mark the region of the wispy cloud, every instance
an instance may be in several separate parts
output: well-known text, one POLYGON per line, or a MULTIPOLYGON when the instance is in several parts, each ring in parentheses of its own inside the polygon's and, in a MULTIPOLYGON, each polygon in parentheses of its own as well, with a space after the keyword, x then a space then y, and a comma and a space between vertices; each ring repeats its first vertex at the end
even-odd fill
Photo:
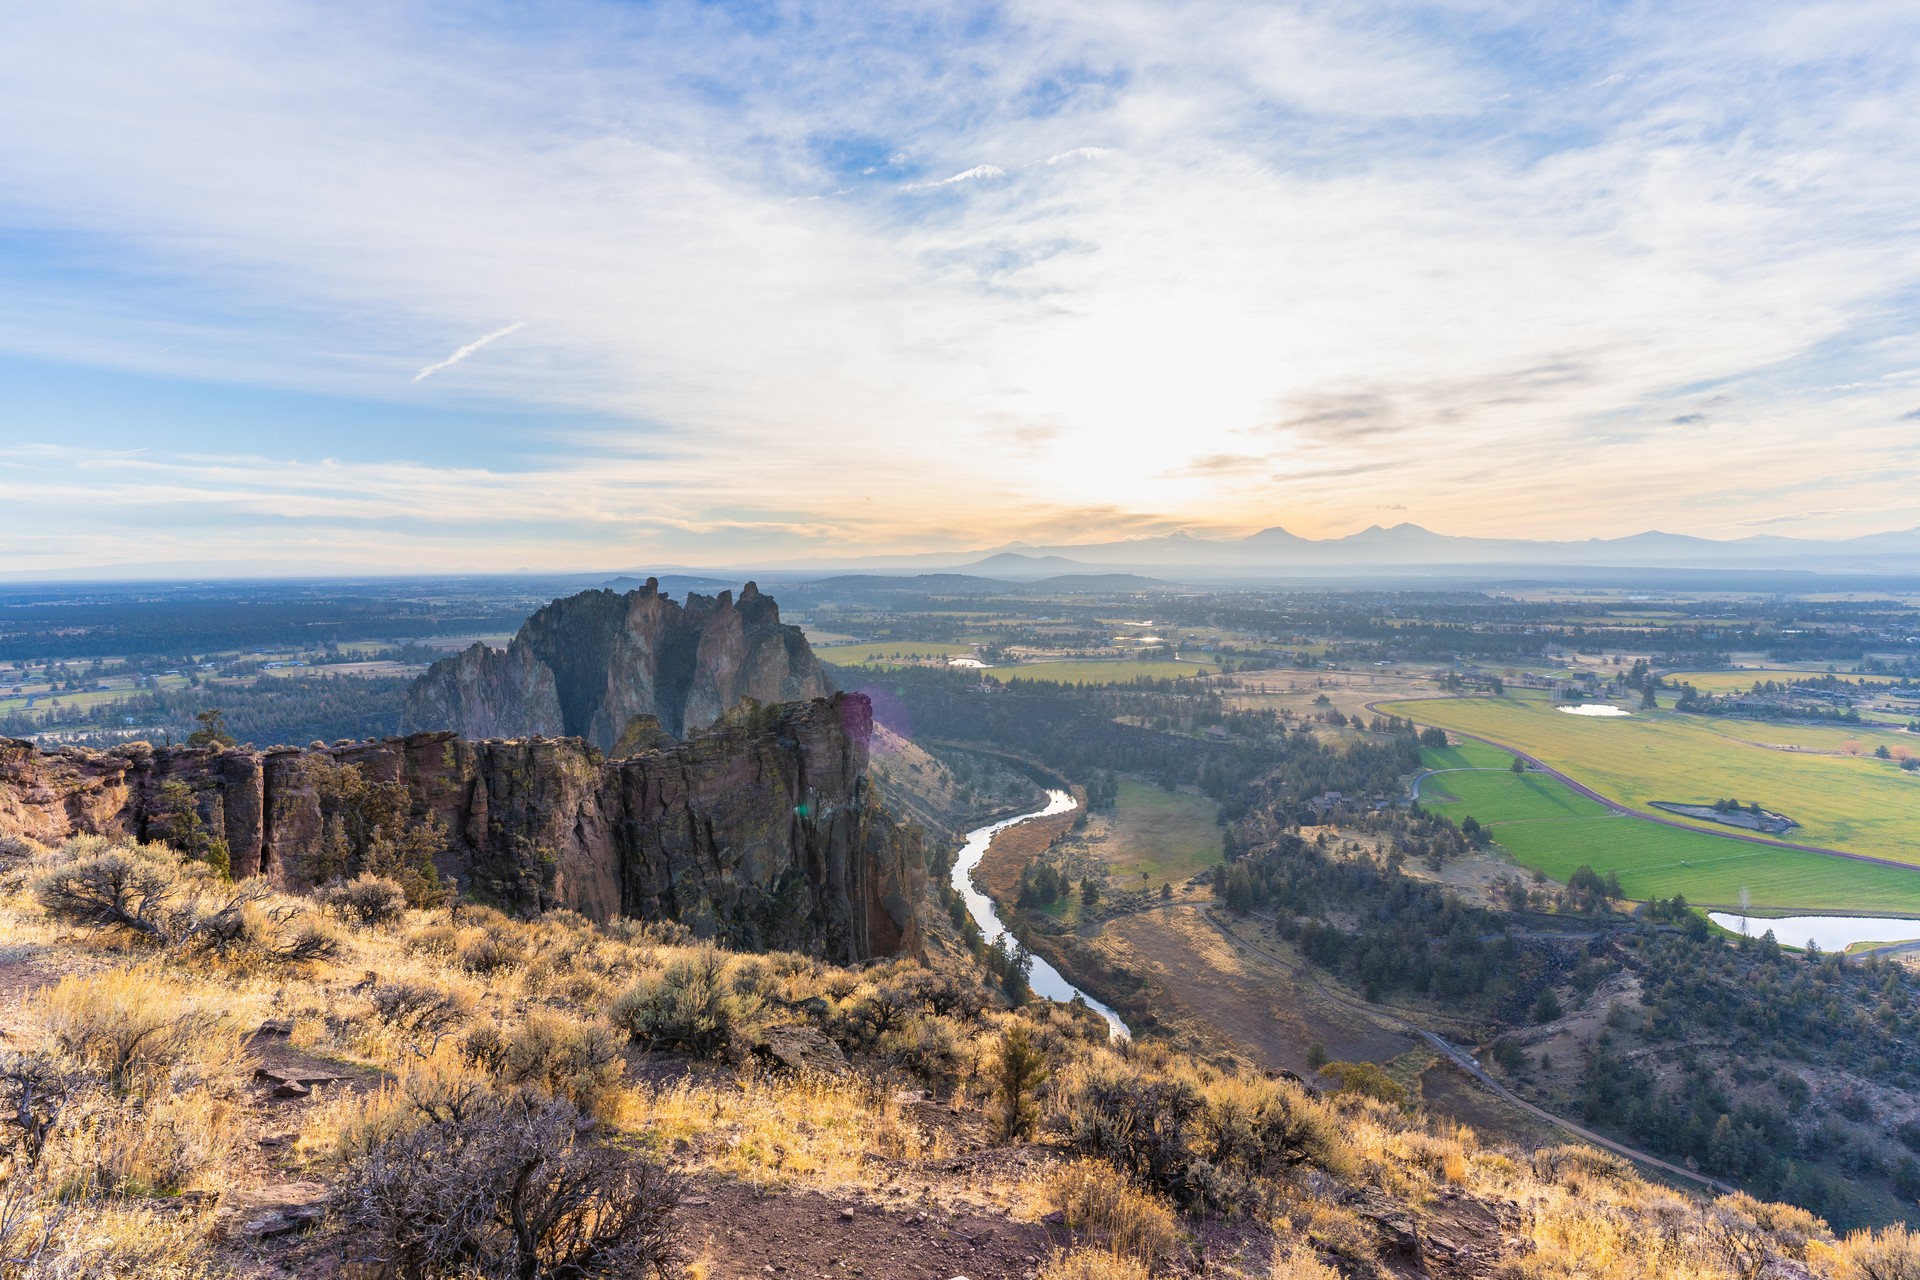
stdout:
POLYGON ((1084 146, 1059 153, 1046 158, 1046 165, 1055 165, 1069 161, 1083 159, 1097 159, 1113 153, 1109 147, 1084 146))
POLYGON ((443 360, 425 366, 414 375, 411 381, 417 383, 432 375, 460 362, 489 344, 526 326, 527 321, 519 321, 487 334, 457 349, 443 360))
POLYGON ((981 164, 940 180, 905 184, 900 189, 907 191, 943 187, 977 180, 1004 177, 1007 173, 1002 167, 990 164, 981 164))

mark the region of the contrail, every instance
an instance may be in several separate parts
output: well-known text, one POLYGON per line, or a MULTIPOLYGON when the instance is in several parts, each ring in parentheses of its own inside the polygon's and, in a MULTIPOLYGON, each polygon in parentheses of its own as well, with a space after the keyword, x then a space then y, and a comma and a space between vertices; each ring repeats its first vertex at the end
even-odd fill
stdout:
POLYGON ((488 344, 525 326, 528 322, 520 321, 484 336, 458 349, 445 359, 425 367, 416 374, 411 381, 416 383, 436 373, 461 361, 488 344))

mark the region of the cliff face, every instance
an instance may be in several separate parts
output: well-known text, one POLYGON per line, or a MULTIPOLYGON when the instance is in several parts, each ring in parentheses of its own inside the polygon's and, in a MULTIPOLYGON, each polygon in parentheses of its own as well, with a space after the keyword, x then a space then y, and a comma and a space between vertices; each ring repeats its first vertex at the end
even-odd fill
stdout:
POLYGON ((654 578, 642 588, 623 594, 598 589, 555 601, 530 616, 504 652, 478 644, 458 656, 435 663, 410 692, 406 727, 416 730, 449 729, 466 738, 575 735, 606 751, 615 747, 635 717, 653 717, 665 732, 679 738, 706 728, 745 698, 772 703, 823 697, 831 687, 799 628, 781 624, 777 604, 749 581, 737 601, 726 591, 714 599, 690 593, 684 606, 661 595, 654 578))
POLYGON ((235 877, 261 875, 292 888, 303 888, 321 851, 327 814, 316 777, 327 762, 359 767, 370 782, 404 785, 414 823, 443 822, 447 840, 435 859, 441 872, 482 897, 524 911, 566 906, 600 919, 617 914, 678 921, 740 947, 791 947, 846 961, 920 948, 914 910, 927 874, 918 834, 894 821, 870 796, 865 772, 872 713, 865 697, 856 694, 763 708, 748 704, 698 738, 615 760, 576 738, 466 741, 444 731, 324 749, 257 751, 132 745, 105 752, 73 748, 45 754, 30 744, 0 739, 0 833, 53 841, 80 832, 166 839, 171 818, 160 800, 163 783, 186 782, 208 833, 227 840, 235 877))

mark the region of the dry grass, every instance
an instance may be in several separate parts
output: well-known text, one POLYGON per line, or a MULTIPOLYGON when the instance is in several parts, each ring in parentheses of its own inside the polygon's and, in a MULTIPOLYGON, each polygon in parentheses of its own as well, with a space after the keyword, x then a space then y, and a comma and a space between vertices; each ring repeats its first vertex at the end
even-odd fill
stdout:
MULTIPOLYGON (((21 1232, 49 1226, 49 1261, 33 1276, 211 1277, 211 1215, 152 1211, 144 1197, 243 1187, 250 1130, 245 1033, 266 1017, 292 1019, 294 1049, 385 1073, 374 1090, 324 1092, 302 1112, 293 1174, 329 1179, 387 1138, 510 1089, 571 1099, 682 1170, 768 1188, 875 1192, 905 1183, 944 1199, 1062 1213, 1078 1244, 1042 1265, 1047 1280, 1133 1280, 1187 1265, 1183 1218, 1148 1186, 1101 1160, 1079 1159, 1045 1177, 945 1172, 953 1157, 981 1143, 991 1105, 987 1068, 1012 1025, 1022 1026, 1046 1062, 1051 1118, 1071 1121, 1076 1093, 1101 1080, 1192 1095, 1191 1153, 1207 1155, 1213 1194, 1277 1228, 1270 1280, 1320 1280, 1376 1267, 1377 1230, 1351 1207, 1355 1190, 1384 1194, 1419 1216, 1442 1189, 1502 1207, 1517 1240, 1500 1263, 1510 1280, 1617 1277, 1669 1280, 1747 1280, 1762 1267, 1801 1269, 1824 1280, 1920 1280, 1920 1238, 1896 1230, 1837 1239, 1807 1213, 1738 1196, 1707 1204, 1645 1183, 1619 1161, 1582 1147, 1555 1148, 1530 1157, 1482 1147, 1472 1133, 1354 1093, 1319 1098, 1295 1085, 1151 1045, 1109 1046, 1063 1010, 980 1011, 978 987, 943 985, 910 960, 846 970, 797 955, 744 956, 700 944, 674 926, 594 925, 563 911, 529 924, 472 906, 361 920, 349 911, 333 959, 289 965, 241 957, 165 955, 126 935, 56 924, 33 901, 32 884, 50 867, 112 851, 106 842, 75 841, 58 850, 15 850, 0 862, 0 945, 68 972, 16 1011, 23 1039, 72 1082, 74 1105, 34 1170, 9 1174, 21 1232), (680 1080, 642 1084, 628 1075, 632 1019, 649 1029, 722 1008, 727 1027, 680 1080), (742 1060, 745 1039, 783 1021, 804 1022, 841 1044, 857 1067, 848 1078, 773 1076, 742 1060), (965 1116, 921 1123, 899 1089, 935 1088, 965 1116)), ((297 913, 303 903, 267 894, 247 909, 297 913)), ((187 896, 214 889, 190 869, 182 873, 187 896)), ((1063 1147, 1068 1129, 1042 1128, 1041 1145, 1063 1147)), ((712 1257, 694 1260, 688 1274, 719 1272, 712 1257)))
POLYGON ((621 1123, 660 1149, 679 1152, 686 1167, 722 1173, 762 1188, 799 1184, 831 1189, 867 1185, 875 1161, 937 1159, 945 1154, 939 1135, 927 1135, 909 1120, 888 1094, 862 1082, 743 1074, 733 1079, 704 1082, 684 1081, 656 1089, 631 1090, 621 1123))
POLYGON ((1285 1238, 1276 1243, 1269 1270, 1269 1280, 1339 1280, 1340 1273, 1321 1259, 1314 1250, 1295 1239, 1285 1238))
POLYGON ((1138 1260, 1117 1253, 1095 1249, 1079 1248, 1055 1253, 1044 1263, 1038 1274, 1038 1280, 1151 1280, 1155 1273, 1138 1260))
POLYGON ((1181 1247, 1178 1219, 1161 1201, 1139 1190, 1108 1163, 1083 1159, 1060 1168, 1045 1181, 1042 1195, 1049 1208, 1061 1213, 1068 1228, 1093 1236, 1110 1251, 1130 1257, 1153 1268, 1173 1258, 1181 1247))
POLYGON ((248 1066, 244 1031, 211 997, 197 996, 179 983, 139 969, 128 968, 90 976, 68 976, 34 1001, 34 1018, 50 1046, 75 1061, 102 1073, 113 1088, 125 1092, 236 1076, 248 1066))

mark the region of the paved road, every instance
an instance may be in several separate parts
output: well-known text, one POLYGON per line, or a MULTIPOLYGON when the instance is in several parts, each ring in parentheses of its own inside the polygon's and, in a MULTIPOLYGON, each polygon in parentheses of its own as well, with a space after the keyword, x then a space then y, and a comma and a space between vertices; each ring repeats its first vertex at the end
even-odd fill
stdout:
MULTIPOLYGON (((1914 863, 1818 846, 1780 841, 1734 830, 1712 830, 1673 819, 1653 816, 1625 806, 1532 756, 1508 744, 1478 735, 1447 729, 1454 736, 1480 742, 1512 753, 1536 770, 1559 780, 1577 793, 1602 805, 1614 814, 1685 831, 1772 848, 1813 853, 1910 870, 1920 870, 1914 863)), ((1442 701, 1452 699, 1436 697, 1421 699, 1396 698, 1379 700, 1400 703, 1425 700, 1442 701)), ((1365 709, 1378 714, 1379 702, 1369 702, 1365 709)))
MULTIPOLYGON (((1375 1022, 1416 1036, 1447 1058, 1455 1066, 1504 1101, 1588 1143, 1608 1150, 1629 1160, 1722 1193, 1732 1193, 1738 1189, 1729 1184, 1653 1156, 1606 1137, 1522 1099, 1485 1072, 1470 1055, 1456 1047, 1437 1034, 1385 1008, 1375 1005, 1364 1005, 1324 986, 1306 969, 1297 972, 1325 998, 1375 1022)), ((1202 909, 1207 920, 1232 945, 1292 970, 1294 966, 1265 948, 1240 937, 1222 924, 1210 909, 1202 909)))

